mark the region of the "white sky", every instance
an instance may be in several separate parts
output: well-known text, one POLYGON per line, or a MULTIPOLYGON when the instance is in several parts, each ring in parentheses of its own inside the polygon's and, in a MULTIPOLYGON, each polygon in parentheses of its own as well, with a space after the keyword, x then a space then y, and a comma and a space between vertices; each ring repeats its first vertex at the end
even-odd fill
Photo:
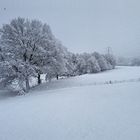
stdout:
POLYGON ((140 56, 140 0, 0 0, 0 26, 4 23, 8 23, 11 19, 19 16, 22 17, 34 19, 38 19, 49 24, 53 32, 57 38, 61 40, 64 45, 72 52, 87 52, 98 51, 103 53, 106 52, 106 48, 109 46, 111 47, 115 55, 126 56, 140 56), (3 9, 6 8, 6 10, 3 9))

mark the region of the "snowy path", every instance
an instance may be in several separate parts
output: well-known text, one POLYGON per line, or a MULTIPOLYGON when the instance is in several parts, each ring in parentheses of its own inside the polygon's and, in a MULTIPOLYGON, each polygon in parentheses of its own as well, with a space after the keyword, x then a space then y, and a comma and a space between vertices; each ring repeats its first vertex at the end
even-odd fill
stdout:
POLYGON ((0 100, 0 140, 140 140, 140 82, 129 82, 114 84, 97 85, 93 86, 88 84, 93 83, 97 80, 97 82, 104 82, 112 79, 112 81, 135 79, 139 78, 140 74, 140 67, 134 67, 133 68, 127 67, 121 67, 113 71, 109 71, 107 72, 94 75, 85 75, 68 79, 57 81, 52 83, 51 90, 45 90, 49 88, 44 85, 37 87, 37 91, 32 90, 32 94, 20 97, 8 98, 4 100, 0 100), (77 86, 82 83, 85 86, 77 86), (77 87, 72 86, 76 83, 77 87))

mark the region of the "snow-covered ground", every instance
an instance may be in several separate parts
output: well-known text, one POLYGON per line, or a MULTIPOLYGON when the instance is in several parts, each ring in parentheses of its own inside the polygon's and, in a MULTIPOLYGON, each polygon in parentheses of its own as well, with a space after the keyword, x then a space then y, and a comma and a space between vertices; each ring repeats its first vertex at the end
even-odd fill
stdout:
MULTIPOLYGON (((101 73, 91 74, 87 74, 79 76, 67 78, 65 79, 61 79, 58 81, 52 81, 51 83, 47 83, 47 86, 46 83, 41 85, 39 88, 39 91, 42 90, 44 91, 44 89, 49 90, 63 88, 77 87, 91 85, 98 85, 107 84, 111 82, 111 83, 115 84, 120 83, 131 82, 140 81, 140 67, 133 67, 119 66, 114 70, 106 71, 101 73)), ((36 91, 38 88, 35 88, 36 91)))
POLYGON ((9 93, 3 94, 1 90, 0 111, 0 140, 140 140, 140 72, 140 67, 117 67, 117 69, 101 73, 95 74, 89 74, 75 77, 67 79, 63 79, 49 83, 45 83, 40 86, 34 88, 31 93, 25 96, 9 97, 9 93))

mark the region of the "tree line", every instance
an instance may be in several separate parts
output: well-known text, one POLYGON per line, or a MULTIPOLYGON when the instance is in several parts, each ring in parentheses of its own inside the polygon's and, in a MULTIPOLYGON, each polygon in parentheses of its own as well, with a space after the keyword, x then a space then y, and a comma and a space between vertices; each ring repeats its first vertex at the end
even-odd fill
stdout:
POLYGON ((37 78, 38 84, 41 84, 41 74, 46 74, 46 80, 50 81, 53 77, 58 79, 61 76, 65 76, 69 77, 89 73, 95 73, 115 68, 116 61, 113 55, 108 53, 104 55, 100 54, 97 52, 90 53, 76 54, 69 52, 66 47, 64 47, 60 41, 54 36, 51 30, 49 25, 38 20, 31 20, 22 18, 18 18, 14 19, 8 24, 4 24, 0 29, 0 84, 6 87, 10 87, 14 85, 18 86, 18 92, 22 94, 28 92, 30 88, 30 78, 33 77, 37 78))
POLYGON ((120 66, 140 66, 140 57, 118 57, 116 60, 116 64, 120 66))

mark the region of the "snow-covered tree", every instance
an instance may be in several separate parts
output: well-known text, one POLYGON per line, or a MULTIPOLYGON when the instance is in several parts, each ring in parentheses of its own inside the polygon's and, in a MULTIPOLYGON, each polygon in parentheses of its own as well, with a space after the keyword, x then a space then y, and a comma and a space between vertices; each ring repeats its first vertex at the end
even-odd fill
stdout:
POLYGON ((98 62, 99 66, 102 72, 103 71, 110 69, 110 67, 107 61, 104 56, 99 54, 100 53, 94 52, 92 55, 95 57, 98 62))
POLYGON ((113 55, 108 53, 109 54, 105 54, 105 56, 104 56, 107 61, 112 67, 114 69, 116 64, 116 60, 114 56, 113 55))
POLYGON ((76 74, 77 60, 76 54, 74 54, 70 52, 65 48, 64 49, 63 53, 64 51, 64 58, 65 62, 66 72, 65 71, 64 76, 68 76, 67 77, 71 76, 75 76, 76 74))
POLYGON ((88 71, 86 72, 91 73, 96 73, 101 71, 101 69, 99 65, 97 60, 96 59, 92 54, 88 60, 87 59, 88 69, 87 67, 88 71))
POLYGON ((77 55, 77 61, 78 59, 77 66, 77 74, 79 75, 88 73, 87 72, 87 64, 83 56, 84 55, 77 55))
MULTIPOLYGON (((12 64, 18 62, 23 62, 21 63, 20 63, 24 69, 21 69, 24 71, 20 71, 21 75, 23 74, 23 76, 26 82, 26 91, 28 91, 29 87, 29 80, 30 76, 33 76, 31 72, 30 71, 31 69, 37 72, 36 73, 36 74, 40 74, 42 66, 43 66, 46 54, 47 47, 48 42, 51 42, 52 38, 53 40, 53 36, 52 34, 49 26, 45 24, 43 24, 39 21, 35 20, 30 20, 22 18, 16 18, 18 19, 14 19, 9 23, 11 24, 6 24, 0 29, 1 35, 1 44, 7 49, 5 49, 7 54, 11 60, 12 62, 13 60, 12 64)), ((16 66, 15 64, 16 69, 18 69, 16 66)))
POLYGON ((55 77, 56 78, 58 79, 60 75, 61 76, 67 72, 66 66, 66 62, 65 58, 64 49, 65 49, 61 43, 61 42, 56 39, 54 39, 52 43, 49 45, 47 46, 49 46, 47 50, 46 58, 45 67, 44 67, 46 71, 46 79, 50 79, 55 77))

